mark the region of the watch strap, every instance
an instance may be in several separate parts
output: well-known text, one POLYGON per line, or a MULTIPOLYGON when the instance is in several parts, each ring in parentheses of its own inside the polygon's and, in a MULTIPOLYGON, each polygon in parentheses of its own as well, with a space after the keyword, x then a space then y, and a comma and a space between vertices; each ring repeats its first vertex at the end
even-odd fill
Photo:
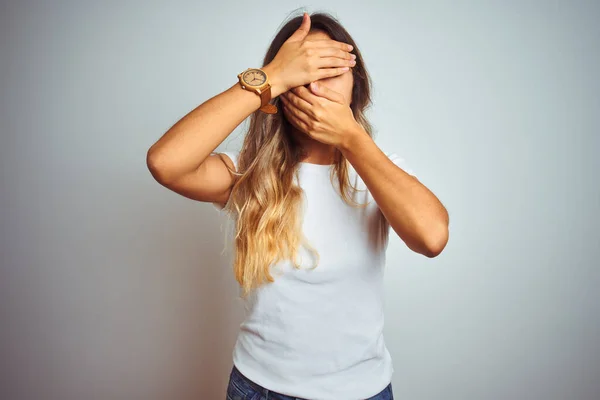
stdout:
POLYGON ((259 110, 269 114, 273 114, 277 113, 277 107, 272 104, 268 103, 271 99, 271 88, 270 84, 269 84, 266 89, 262 91, 260 95, 261 101, 261 106, 259 110))

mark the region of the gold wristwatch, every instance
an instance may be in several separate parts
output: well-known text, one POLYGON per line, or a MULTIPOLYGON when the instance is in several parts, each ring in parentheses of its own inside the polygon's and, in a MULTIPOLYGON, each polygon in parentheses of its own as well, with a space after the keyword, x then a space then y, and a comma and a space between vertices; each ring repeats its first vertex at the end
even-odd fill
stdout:
POLYGON ((255 93, 258 94, 261 99, 261 106, 259 110, 269 114, 273 114, 277 113, 277 107, 274 105, 269 103, 271 99, 271 85, 267 74, 264 70, 255 68, 249 68, 238 75, 239 82, 242 88, 255 93))

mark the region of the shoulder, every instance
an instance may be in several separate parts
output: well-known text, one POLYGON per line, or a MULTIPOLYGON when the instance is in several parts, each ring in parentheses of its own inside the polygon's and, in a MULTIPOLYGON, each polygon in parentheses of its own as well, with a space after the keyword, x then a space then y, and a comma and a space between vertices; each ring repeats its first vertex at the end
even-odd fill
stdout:
POLYGON ((225 157, 227 157, 231 160, 234 165, 236 172, 238 169, 238 164, 239 150, 226 150, 224 151, 214 151, 210 154, 217 155, 221 157, 227 156, 225 157))

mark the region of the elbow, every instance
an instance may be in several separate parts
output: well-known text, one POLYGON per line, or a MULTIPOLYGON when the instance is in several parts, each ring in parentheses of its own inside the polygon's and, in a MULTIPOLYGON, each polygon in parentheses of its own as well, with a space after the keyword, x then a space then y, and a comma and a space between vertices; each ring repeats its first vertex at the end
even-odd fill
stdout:
POLYGON ((167 185, 170 179, 169 175, 164 167, 164 163, 162 162, 160 158, 152 148, 150 148, 147 153, 146 158, 146 164, 148 169, 155 180, 163 185, 167 185))
POLYGON ((433 233, 429 234, 424 246, 425 250, 422 254, 429 258, 434 258, 441 254, 446 246, 449 239, 449 233, 448 224, 438 229, 433 233))

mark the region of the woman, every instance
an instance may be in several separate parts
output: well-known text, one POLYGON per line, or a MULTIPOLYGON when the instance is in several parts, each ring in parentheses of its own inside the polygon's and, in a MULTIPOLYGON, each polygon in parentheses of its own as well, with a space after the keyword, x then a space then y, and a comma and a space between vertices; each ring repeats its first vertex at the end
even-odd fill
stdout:
POLYGON ((363 59, 350 35, 332 16, 322 13, 293 18, 282 27, 271 44, 261 68, 268 76, 277 113, 260 112, 261 100, 257 94, 244 90, 238 82, 222 93, 206 101, 175 124, 148 152, 148 167, 158 182, 185 197, 211 203, 227 212, 236 222, 234 274, 241 287, 247 313, 234 349, 227 399, 393 399, 391 379, 393 367, 383 336, 383 272, 390 225, 410 249, 433 258, 442 251, 448 239, 448 214, 435 195, 417 180, 398 155, 380 151, 372 139, 372 129, 363 112, 370 104, 370 83, 363 59), (250 125, 240 152, 213 153, 217 146, 249 115, 250 125))

